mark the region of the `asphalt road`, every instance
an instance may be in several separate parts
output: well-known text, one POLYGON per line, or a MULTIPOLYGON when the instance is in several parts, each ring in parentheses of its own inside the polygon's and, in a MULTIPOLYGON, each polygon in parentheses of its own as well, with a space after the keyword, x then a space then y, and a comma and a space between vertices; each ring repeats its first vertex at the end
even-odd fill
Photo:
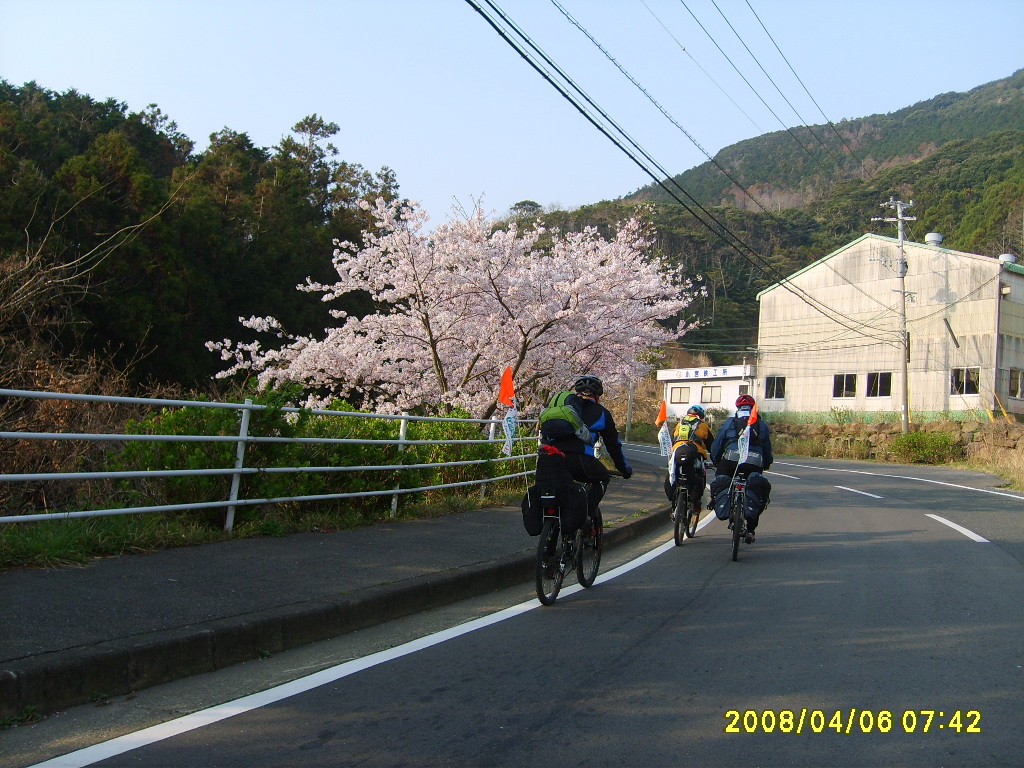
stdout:
POLYGON ((663 536, 649 546, 648 561, 620 574, 609 569, 594 590, 565 592, 553 608, 537 608, 518 591, 509 591, 508 612, 442 622, 440 634, 416 636, 407 646, 399 635, 377 655, 338 655, 333 670, 163 726, 53 764, 120 766, 395 766, 418 765, 531 766, 540 764, 622 766, 1015 766, 1021 764, 1024 610, 1024 494, 1002 491, 990 476, 939 469, 816 460, 785 460, 772 467, 773 495, 753 543, 732 563, 726 525, 713 519, 679 549, 663 536))

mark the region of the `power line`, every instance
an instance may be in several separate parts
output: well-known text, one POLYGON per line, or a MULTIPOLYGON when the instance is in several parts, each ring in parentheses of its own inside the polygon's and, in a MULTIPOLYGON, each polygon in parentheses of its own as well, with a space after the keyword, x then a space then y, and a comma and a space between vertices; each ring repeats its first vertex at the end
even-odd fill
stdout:
POLYGON ((785 95, 772 77, 771 77, 732 24, 722 11, 714 0, 710 0, 721 16, 751 57, 775 88, 779 94, 791 109, 811 135, 825 150, 826 152, 835 162, 840 171, 843 171, 842 163, 832 152, 829 148, 815 133, 795 107, 785 95))
MULTIPOLYGON (((591 41, 620 72, 639 90, 659 111, 693 143, 708 159, 711 162, 744 194, 756 205, 775 222, 781 225, 785 225, 782 221, 766 208, 737 180, 729 173, 727 169, 708 153, 702 145, 670 114, 667 111, 649 92, 641 83, 628 72, 625 68, 595 37, 556 0, 551 0, 552 4, 561 12, 563 16, 591 41)), ((858 290, 862 290, 854 283, 843 276, 836 272, 837 276, 845 282, 849 283, 853 287, 858 290)), ((748 52, 759 66, 761 66, 748 47, 748 52)), ((732 29, 742 44, 746 45, 735 30, 736 29, 732 29)), ((832 157, 839 166, 839 160, 833 156, 832 157)), ((727 24, 732 28, 732 26, 727 19, 725 19, 727 24)), ((825 148, 831 156, 831 153, 826 146, 825 148)), ((804 119, 797 113, 798 117, 802 120, 804 119)), ((655 15, 655 19, 661 22, 655 15)), ((720 9, 718 13, 722 13, 720 9)), ((764 67, 761 67, 763 72, 764 67)), ((768 80, 771 80, 770 75, 768 80)), ((793 112, 796 112, 795 107, 793 112)), ((813 131, 810 132, 814 135, 813 131)), ((716 9, 719 7, 716 5, 716 9)), ((777 91, 778 86, 776 85, 777 91)), ((724 19, 724 14, 722 14, 724 19)), ((772 81, 774 86, 774 81, 772 81)), ((782 93, 780 89, 780 94, 782 93)), ((820 139, 818 139, 820 144, 820 139)))
POLYGON ((708 72, 697 61, 688 50, 675 36, 647 4, 645 0, 640 1, 659 24, 678 46, 702 72, 751 123, 759 131, 763 133, 764 131, 742 108, 708 72))
POLYGON ((833 122, 829 119, 797 73, 790 62, 767 29, 758 15, 750 4, 749 0, 745 0, 748 7, 782 58, 786 63, 790 70, 833 131, 849 152, 857 161, 860 166, 862 171, 866 174, 867 170, 862 159, 857 154, 853 148, 839 132, 833 122))
POLYGON ((487 13, 477 0, 466 0, 511 47, 561 94, 592 124, 647 174, 701 224, 723 240, 726 244, 754 266, 777 278, 777 283, 835 323, 851 331, 871 337, 862 324, 860 331, 846 323, 858 323, 830 307, 791 283, 786 276, 782 275, 763 257, 719 221, 677 182, 598 105, 491 0, 484 0, 494 13, 527 45, 544 60, 543 66, 493 18, 487 13), (603 123, 572 95, 570 87, 608 123, 603 123), (671 182, 694 206, 687 205, 666 183, 671 182), (628 143, 642 156, 643 161, 623 143, 628 143), (557 82, 547 67, 557 73, 562 82, 557 82), (694 208, 701 210, 702 217, 694 208))
POLYGON ((676 127, 744 194, 765 213, 780 224, 783 223, 767 209, 706 150, 646 89, 628 72, 616 58, 612 56, 590 32, 581 24, 556 0, 551 0, 552 4, 612 62, 627 79, 676 127))
POLYGON ((820 162, 800 140, 792 130, 788 127, 743 74, 693 12, 686 4, 685 0, 679 0, 686 9, 716 47, 754 94, 783 127, 820 170, 825 171, 820 162))

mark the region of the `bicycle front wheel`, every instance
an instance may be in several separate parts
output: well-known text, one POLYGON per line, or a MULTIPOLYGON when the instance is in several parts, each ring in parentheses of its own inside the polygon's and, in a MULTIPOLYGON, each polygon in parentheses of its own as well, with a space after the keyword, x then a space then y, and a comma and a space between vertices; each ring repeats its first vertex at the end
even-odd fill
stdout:
POLYGON ((689 510, 688 491, 685 486, 680 485, 677 489, 674 510, 674 542, 677 547, 682 545, 688 523, 687 515, 689 510))
POLYGON ((564 550, 564 542, 560 534, 560 527, 556 518, 545 519, 537 546, 536 565, 536 589, 538 598, 542 604, 550 606, 555 602, 563 581, 564 573, 561 567, 561 562, 564 550))
POLYGON ((700 514, 699 509, 695 512, 688 504, 687 509, 687 513, 686 536, 690 538, 696 537, 695 535, 700 514))
POLYGON ((599 570, 603 547, 603 523, 601 513, 597 509, 596 518, 593 522, 593 529, 590 535, 582 535, 580 539, 580 549, 577 568, 577 574, 580 585, 588 589, 593 585, 599 570))

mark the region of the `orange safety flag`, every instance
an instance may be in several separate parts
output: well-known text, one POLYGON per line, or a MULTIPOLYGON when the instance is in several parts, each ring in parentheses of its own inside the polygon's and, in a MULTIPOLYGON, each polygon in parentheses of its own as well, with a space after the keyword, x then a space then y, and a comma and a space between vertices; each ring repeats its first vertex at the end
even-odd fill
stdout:
POLYGON ((507 367, 502 376, 498 398, 499 402, 509 407, 514 407, 515 391, 511 366, 507 367))
POLYGON ((756 402, 751 409, 751 413, 748 419, 748 424, 753 424, 757 422, 758 418, 758 410, 756 402))
POLYGON ((663 400, 661 404, 659 412, 654 423, 656 427, 663 422, 667 420, 667 403, 663 400))

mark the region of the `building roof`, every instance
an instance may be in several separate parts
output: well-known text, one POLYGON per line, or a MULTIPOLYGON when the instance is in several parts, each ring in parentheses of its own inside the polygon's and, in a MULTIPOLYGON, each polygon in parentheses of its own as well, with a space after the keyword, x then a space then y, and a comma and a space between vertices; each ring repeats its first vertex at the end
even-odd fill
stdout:
MULTIPOLYGON (((815 268, 839 254, 869 239, 879 240, 888 243, 898 245, 899 239, 873 233, 866 233, 861 236, 788 276, 783 280, 772 284, 761 291, 755 297, 759 301, 765 294, 782 286, 800 275, 815 268)), ((910 241, 904 242, 917 248, 921 248, 973 259, 993 260, 993 257, 959 251, 929 244, 910 241)), ((1004 264, 1003 266, 1010 271, 1024 275, 1024 268, 1016 264, 1004 264)))

